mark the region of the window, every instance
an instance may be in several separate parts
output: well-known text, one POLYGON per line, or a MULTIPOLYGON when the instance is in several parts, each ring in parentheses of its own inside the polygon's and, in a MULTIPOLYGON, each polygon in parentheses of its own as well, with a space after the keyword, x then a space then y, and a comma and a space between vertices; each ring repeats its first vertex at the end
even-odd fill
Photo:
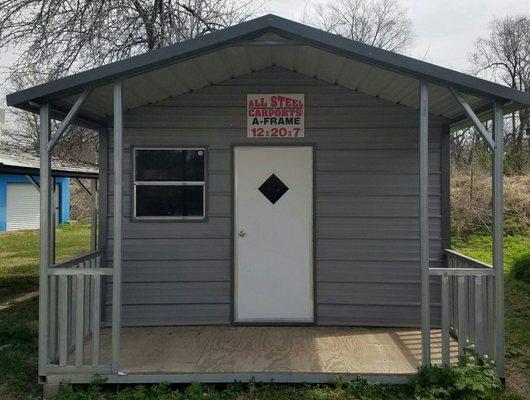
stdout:
POLYGON ((205 161, 206 153, 204 148, 141 149, 137 147, 134 151, 134 216, 138 219, 203 219, 205 215, 205 161))

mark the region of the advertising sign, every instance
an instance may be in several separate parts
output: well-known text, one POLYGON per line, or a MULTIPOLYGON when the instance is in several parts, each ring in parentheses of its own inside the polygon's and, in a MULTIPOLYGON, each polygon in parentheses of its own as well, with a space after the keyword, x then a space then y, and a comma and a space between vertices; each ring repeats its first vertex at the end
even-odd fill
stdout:
POLYGON ((247 137, 252 138, 291 138, 304 137, 304 116, 305 112, 304 101, 304 94, 247 94, 247 137))

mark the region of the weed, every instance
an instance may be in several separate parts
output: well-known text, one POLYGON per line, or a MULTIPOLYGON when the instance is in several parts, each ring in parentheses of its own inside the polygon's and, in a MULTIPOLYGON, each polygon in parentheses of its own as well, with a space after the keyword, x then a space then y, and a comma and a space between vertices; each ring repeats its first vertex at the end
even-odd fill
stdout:
POLYGON ((524 254, 516 260, 513 264, 511 269, 511 273, 514 278, 518 279, 530 284, 530 252, 525 254, 524 254))
POLYGON ((462 358, 458 366, 429 366, 421 368, 418 373, 413 379, 414 393, 416 399, 435 400, 493 400, 498 399, 502 389, 501 383, 491 368, 481 363, 474 363, 462 358))

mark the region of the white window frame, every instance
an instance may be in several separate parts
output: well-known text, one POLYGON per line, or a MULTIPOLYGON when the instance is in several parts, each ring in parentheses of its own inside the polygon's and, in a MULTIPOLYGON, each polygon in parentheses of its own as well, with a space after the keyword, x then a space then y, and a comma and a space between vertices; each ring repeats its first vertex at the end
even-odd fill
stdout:
POLYGON ((206 184, 207 170, 207 149, 204 147, 133 147, 133 174, 132 178, 133 192, 133 218, 136 220, 161 220, 186 221, 193 220, 198 221, 206 219, 206 192, 207 188, 206 184), (168 151, 175 150, 179 151, 184 150, 190 150, 203 151, 204 157, 203 161, 204 169, 204 181, 136 181, 136 152, 139 150, 157 150, 168 151), (202 216, 137 216, 137 192, 136 190, 138 186, 203 186, 203 205, 202 216))

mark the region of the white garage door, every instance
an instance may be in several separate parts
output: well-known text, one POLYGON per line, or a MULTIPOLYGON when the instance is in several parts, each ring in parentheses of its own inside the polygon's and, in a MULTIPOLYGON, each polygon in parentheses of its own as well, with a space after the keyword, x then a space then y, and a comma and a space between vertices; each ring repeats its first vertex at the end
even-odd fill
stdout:
MULTIPOLYGON (((18 183, 9 183, 7 186, 7 231, 30 229, 39 229, 39 192, 32 184, 18 183)), ((59 197, 58 185, 56 185, 55 197, 56 211, 56 221, 58 221, 58 214, 59 197)))

